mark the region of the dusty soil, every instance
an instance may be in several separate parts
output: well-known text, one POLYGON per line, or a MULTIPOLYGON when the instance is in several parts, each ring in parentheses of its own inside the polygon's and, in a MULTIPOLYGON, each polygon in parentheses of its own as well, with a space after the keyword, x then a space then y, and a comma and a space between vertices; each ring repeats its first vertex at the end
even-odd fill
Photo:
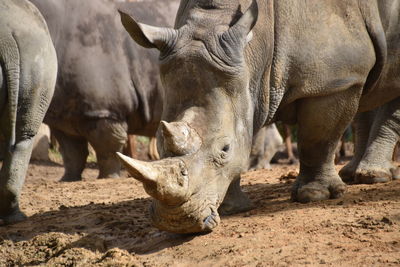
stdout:
POLYGON ((59 165, 55 164, 33 163, 30 167, 22 195, 22 208, 30 217, 27 221, 14 225, 0 228, 0 266, 199 266, 274 266, 301 265, 368 266, 400 266, 400 181, 375 185, 349 185, 347 195, 342 199, 309 204, 292 203, 289 199, 289 192, 293 179, 291 171, 296 171, 296 167, 275 165, 274 169, 251 172, 244 175, 243 184, 255 207, 252 211, 223 218, 220 226, 212 233, 205 235, 177 235, 159 231, 150 225, 147 210, 150 200, 138 182, 130 178, 110 180, 96 180, 97 171, 93 168, 85 170, 84 181, 71 183, 58 183, 64 169, 59 165))

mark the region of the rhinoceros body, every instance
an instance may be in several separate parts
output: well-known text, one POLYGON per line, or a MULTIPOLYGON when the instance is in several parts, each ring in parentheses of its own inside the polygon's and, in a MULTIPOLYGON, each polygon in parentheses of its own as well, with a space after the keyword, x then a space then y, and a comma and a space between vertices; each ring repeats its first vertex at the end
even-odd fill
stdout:
POLYGON ((26 0, 0 0, 0 119, 0 128, 1 134, 5 139, 5 156, 0 173, 0 224, 7 224, 22 220, 26 216, 19 210, 19 198, 32 150, 33 140, 41 124, 52 97, 57 73, 57 57, 45 21, 36 8, 26 0))
MULTIPOLYGON (((335 170, 334 154, 339 138, 356 114, 370 111, 400 97, 400 0, 303 1, 277 0, 182 0, 174 29, 152 27, 137 22, 129 15, 122 13, 122 22, 134 40, 145 47, 160 50, 160 73, 166 93, 162 117, 164 121, 157 136, 162 160, 150 164, 125 158, 123 160, 133 174, 144 183, 145 189, 154 199, 150 216, 157 227, 174 232, 194 232, 209 231, 220 223, 219 213, 231 213, 246 210, 251 206, 240 188, 240 174, 247 166, 253 135, 263 126, 277 120, 287 123, 298 123, 298 146, 300 162, 300 171, 292 191, 292 200, 306 202, 341 197, 345 191, 345 185, 335 170)), ((396 136, 400 130, 398 107, 394 102, 391 112, 382 112, 376 128, 385 130, 385 136, 396 136)), ((378 147, 388 147, 382 141, 378 147)))
POLYGON ((32 0, 46 19, 59 59, 59 70, 54 97, 45 119, 59 143, 64 163, 65 173, 62 179, 66 181, 79 180, 88 156, 88 141, 96 152, 100 178, 115 177, 119 176, 120 164, 114 153, 121 150, 129 134, 154 136, 161 118, 162 104, 162 94, 158 68, 156 64, 158 56, 156 52, 143 49, 132 41, 119 21, 118 8, 129 10, 143 20, 161 25, 171 25, 178 6, 178 0, 160 1, 144 1, 128 3, 118 3, 106 0, 83 1, 77 0, 32 0))

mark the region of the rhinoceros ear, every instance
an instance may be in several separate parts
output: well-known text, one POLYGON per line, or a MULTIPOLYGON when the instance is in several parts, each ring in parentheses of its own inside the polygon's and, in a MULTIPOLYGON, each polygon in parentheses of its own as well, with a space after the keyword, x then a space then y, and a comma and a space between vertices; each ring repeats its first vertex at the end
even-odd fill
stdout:
POLYGON ((139 23, 134 20, 131 16, 124 12, 120 10, 118 10, 121 16, 121 21, 123 25, 134 41, 140 45, 146 48, 156 48, 163 52, 170 49, 173 45, 177 37, 177 30, 170 28, 155 27, 144 24, 139 23))
POLYGON ((229 30, 223 34, 224 39, 236 43, 236 44, 241 43, 249 42, 252 38, 252 34, 251 30, 255 25, 257 21, 258 17, 258 7, 257 0, 253 0, 251 5, 235 24, 229 28, 229 30))

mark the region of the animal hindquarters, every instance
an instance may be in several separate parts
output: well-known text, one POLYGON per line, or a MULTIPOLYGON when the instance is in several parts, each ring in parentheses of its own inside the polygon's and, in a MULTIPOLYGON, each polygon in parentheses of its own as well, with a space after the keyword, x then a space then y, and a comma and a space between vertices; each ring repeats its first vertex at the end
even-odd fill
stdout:
POLYGON ((1 87, 7 86, 7 101, 1 115, 1 127, 6 139, 10 145, 0 172, 0 221, 7 224, 21 220, 25 217, 19 208, 19 198, 24 181, 32 149, 33 138, 38 131, 53 95, 57 71, 57 58, 46 24, 34 6, 27 1, 0 1, 0 4, 8 6, 10 10, 0 10, 0 23, 6 23, 0 26, 0 47, 2 73, 7 76, 1 87), (15 43, 16 46, 3 47, 5 38, 10 38, 10 34, 14 40, 8 39, 7 43, 15 43), (29 26, 29 31, 24 28, 29 26), (3 53, 9 53, 6 57, 3 53))
MULTIPOLYGON (((39 41, 36 48, 33 46, 26 50, 23 50, 25 44, 21 43, 21 68, 20 83, 22 87, 19 88, 18 105, 18 109, 15 132, 15 141, 11 150, 6 154, 0 174, 0 218, 5 223, 12 223, 26 218, 19 209, 19 197, 25 178, 32 150, 33 138, 36 134, 42 122, 53 94, 57 68, 55 52, 48 36, 48 42, 44 44, 39 41), (32 57, 36 56, 40 58, 39 62, 46 62, 46 66, 32 62, 32 57)), ((12 127, 4 118, 4 114, 2 114, 2 129, 12 127)), ((6 131, 6 139, 9 140, 11 136, 6 131)), ((11 104, 7 101, 7 105, 11 104)))

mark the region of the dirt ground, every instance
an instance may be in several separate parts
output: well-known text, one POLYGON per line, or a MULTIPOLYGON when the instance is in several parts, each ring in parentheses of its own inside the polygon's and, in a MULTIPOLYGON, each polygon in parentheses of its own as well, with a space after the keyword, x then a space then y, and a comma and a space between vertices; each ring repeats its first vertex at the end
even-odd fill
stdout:
POLYGON ((400 266, 400 181, 375 185, 352 185, 343 199, 307 204, 292 203, 289 199, 289 192, 293 180, 290 172, 296 172, 296 166, 275 165, 274 169, 251 172, 244 175, 243 186, 255 205, 252 211, 223 218, 220 226, 208 235, 177 235, 159 231, 150 225, 147 211, 150 200, 138 182, 130 178, 107 180, 96 180, 97 170, 93 168, 85 170, 83 182, 59 183, 63 170, 60 165, 52 163, 32 163, 29 169, 21 200, 21 207, 30 217, 27 221, 7 227, 0 227, 0 266, 228 266, 297 266, 301 265, 368 266, 400 266))

